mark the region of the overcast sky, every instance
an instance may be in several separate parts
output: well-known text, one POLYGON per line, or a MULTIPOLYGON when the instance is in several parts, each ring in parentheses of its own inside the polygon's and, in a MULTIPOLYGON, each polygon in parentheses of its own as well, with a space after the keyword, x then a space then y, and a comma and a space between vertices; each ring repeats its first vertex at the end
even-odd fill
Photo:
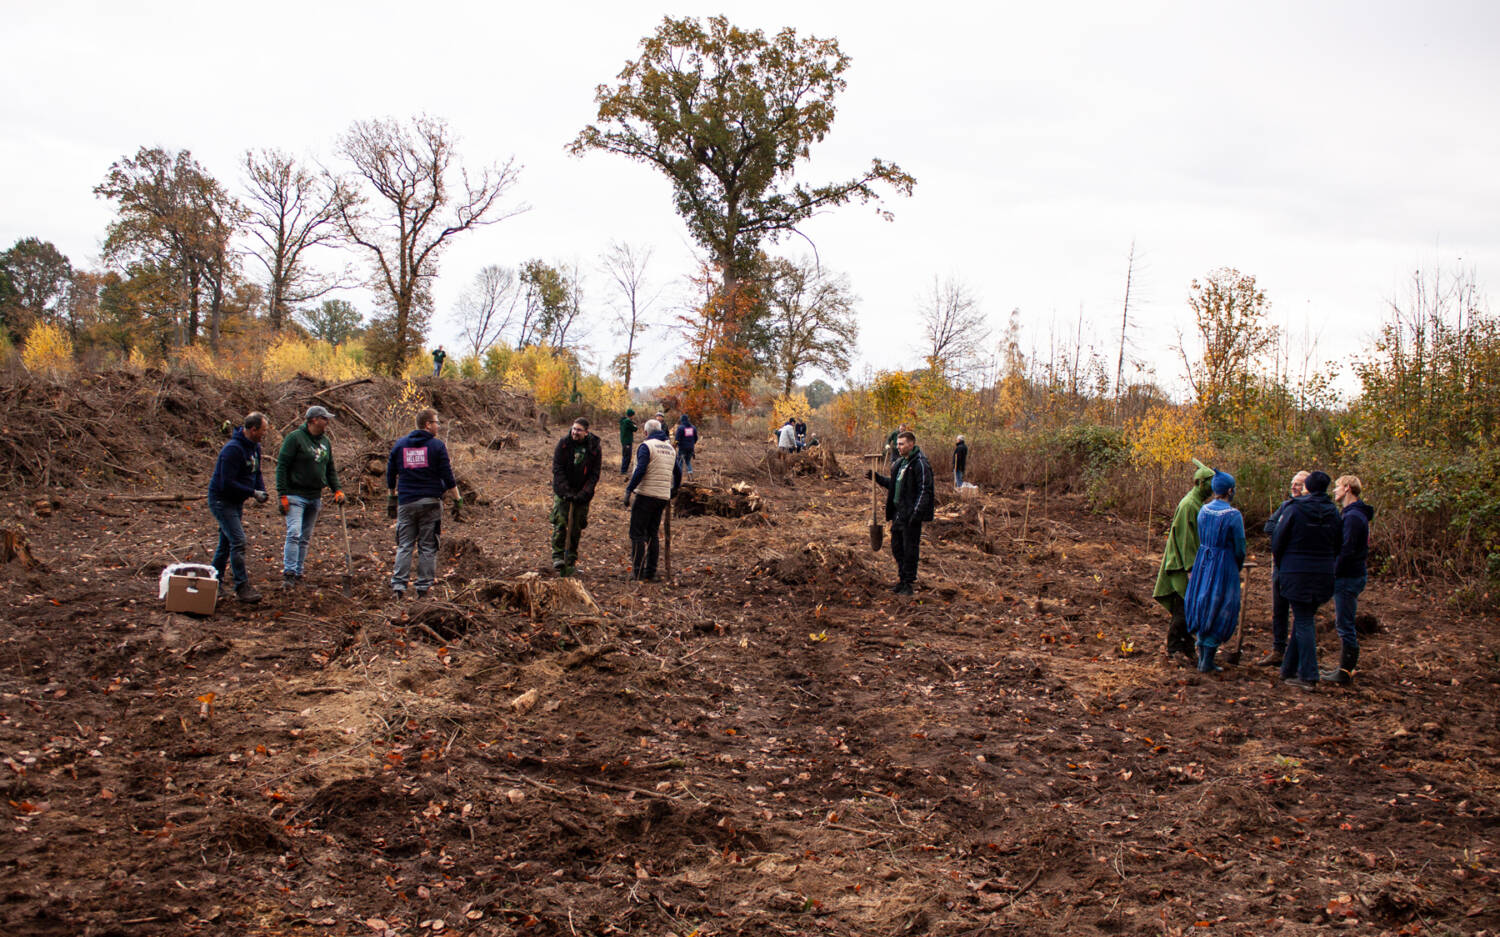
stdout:
MULTIPOLYGON (((611 80, 664 15, 726 14, 736 25, 836 38, 853 61, 832 133, 798 177, 816 183, 851 176, 878 155, 918 178, 913 197, 887 199, 893 223, 858 205, 816 218, 804 227, 825 266, 848 275, 858 296, 862 334, 858 370, 919 365, 918 303, 938 276, 968 283, 998 332, 1018 308, 1028 349, 1083 324, 1112 360, 1118 336, 1128 251, 1136 243, 1134 354, 1172 387, 1181 373, 1168 347, 1188 322, 1188 282, 1221 265, 1253 274, 1292 336, 1318 335, 1317 358, 1348 361, 1417 267, 1473 268, 1490 293, 1500 269, 1500 5, 1484 2, 946 4, 758 2, 665 8, 627 2, 544 4, 331 2, 232 4, 56 1, 7 9, 5 53, 0 60, 0 247, 28 235, 52 241, 79 266, 95 266, 111 207, 91 194, 111 163, 146 144, 186 150, 237 191, 243 150, 272 146, 326 161, 351 120, 427 113, 449 121, 470 166, 512 158, 523 168, 511 202, 529 204, 528 212, 459 239, 444 257, 436 291, 435 340, 455 344, 452 303, 480 266, 539 258, 583 266, 598 360, 613 351, 597 260, 613 239, 653 247, 652 280, 671 285, 692 269, 694 251, 662 180, 651 169, 605 153, 573 158, 563 148, 594 115, 594 86, 611 80)), ((658 334, 645 362, 648 382, 670 368, 678 342, 658 334)), ((808 243, 794 237, 776 250, 804 254, 808 243)))

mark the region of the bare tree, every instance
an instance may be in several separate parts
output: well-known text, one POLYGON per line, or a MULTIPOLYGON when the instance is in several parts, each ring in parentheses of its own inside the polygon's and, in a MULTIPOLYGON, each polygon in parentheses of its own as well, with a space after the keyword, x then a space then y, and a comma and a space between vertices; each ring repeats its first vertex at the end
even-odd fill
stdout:
POLYGON ((336 178, 316 175, 286 153, 273 149, 245 152, 244 164, 248 185, 246 229, 256 243, 250 252, 267 270, 266 297, 268 319, 273 329, 279 331, 302 305, 346 285, 347 270, 331 277, 310 269, 306 255, 314 248, 341 244, 340 213, 352 196, 346 183, 336 178))
POLYGON ((620 375, 626 388, 630 388, 634 364, 639 353, 635 347, 636 341, 648 327, 646 316, 659 295, 659 291, 647 297, 646 271, 653 251, 621 242, 616 242, 611 245, 602 262, 603 269, 615 285, 621 304, 617 312, 616 324, 626 341, 626 350, 613 361, 614 371, 620 375))
POLYGON ((503 337, 514 321, 521 292, 516 269, 495 265, 487 265, 478 272, 471 284, 459 298, 455 311, 462 340, 468 347, 472 356, 478 358, 503 337))
POLYGON ((973 294, 965 284, 952 277, 943 282, 934 276, 931 294, 922 300, 920 311, 927 348, 927 361, 929 367, 955 379, 961 379, 968 375, 978 366, 990 334, 988 323, 973 294))
POLYGON ((852 294, 847 276, 832 274, 809 257, 795 262, 779 258, 771 263, 767 296, 770 309, 767 324, 775 372, 781 380, 783 395, 790 395, 798 376, 808 367, 817 367, 833 375, 846 373, 858 338, 858 325, 854 311, 856 297, 852 294))
POLYGON ((339 153, 352 164, 357 183, 374 198, 352 199, 339 210, 344 236, 367 252, 373 266, 372 285, 387 312, 370 325, 375 361, 395 373, 424 339, 431 303, 430 289, 441 250, 454 235, 513 216, 525 207, 499 208, 499 202, 519 175, 512 161, 483 168, 475 179, 456 162, 455 140, 444 120, 420 115, 406 125, 390 119, 355 122, 339 142, 339 153))

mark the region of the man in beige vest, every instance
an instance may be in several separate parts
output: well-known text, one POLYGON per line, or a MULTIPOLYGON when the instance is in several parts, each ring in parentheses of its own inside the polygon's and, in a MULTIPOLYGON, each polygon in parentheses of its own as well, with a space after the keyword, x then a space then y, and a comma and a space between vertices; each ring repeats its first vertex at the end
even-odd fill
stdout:
POLYGON ((632 580, 654 581, 657 577, 657 565, 659 548, 658 533, 662 516, 681 484, 682 470, 676 451, 671 444, 660 420, 652 419, 645 424, 646 439, 638 447, 635 458, 635 469, 627 485, 624 501, 631 509, 629 529, 632 552, 632 580))

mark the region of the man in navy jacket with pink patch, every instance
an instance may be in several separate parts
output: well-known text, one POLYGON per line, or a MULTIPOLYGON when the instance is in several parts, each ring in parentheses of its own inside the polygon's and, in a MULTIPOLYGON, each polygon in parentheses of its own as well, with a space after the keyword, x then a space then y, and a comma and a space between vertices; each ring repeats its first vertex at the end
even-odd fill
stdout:
MULTIPOLYGON (((386 484, 391 493, 388 498, 388 516, 396 519, 397 550, 391 588, 396 598, 403 598, 410 577, 412 552, 417 551, 416 595, 420 598, 432 587, 435 577, 443 493, 457 487, 446 446, 436 435, 441 422, 435 409, 425 408, 416 415, 417 429, 396 442, 389 454, 386 472, 386 484)), ((455 508, 463 505, 460 493, 455 500, 455 508)))

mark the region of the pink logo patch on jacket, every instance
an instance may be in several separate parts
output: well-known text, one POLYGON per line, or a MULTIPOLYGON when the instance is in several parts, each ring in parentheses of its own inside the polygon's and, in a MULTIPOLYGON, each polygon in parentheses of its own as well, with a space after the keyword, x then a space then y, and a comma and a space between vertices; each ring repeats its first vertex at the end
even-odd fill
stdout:
POLYGON ((427 468, 429 464, 429 450, 425 447, 414 448, 409 447, 402 450, 403 467, 407 469, 420 469, 427 468))

